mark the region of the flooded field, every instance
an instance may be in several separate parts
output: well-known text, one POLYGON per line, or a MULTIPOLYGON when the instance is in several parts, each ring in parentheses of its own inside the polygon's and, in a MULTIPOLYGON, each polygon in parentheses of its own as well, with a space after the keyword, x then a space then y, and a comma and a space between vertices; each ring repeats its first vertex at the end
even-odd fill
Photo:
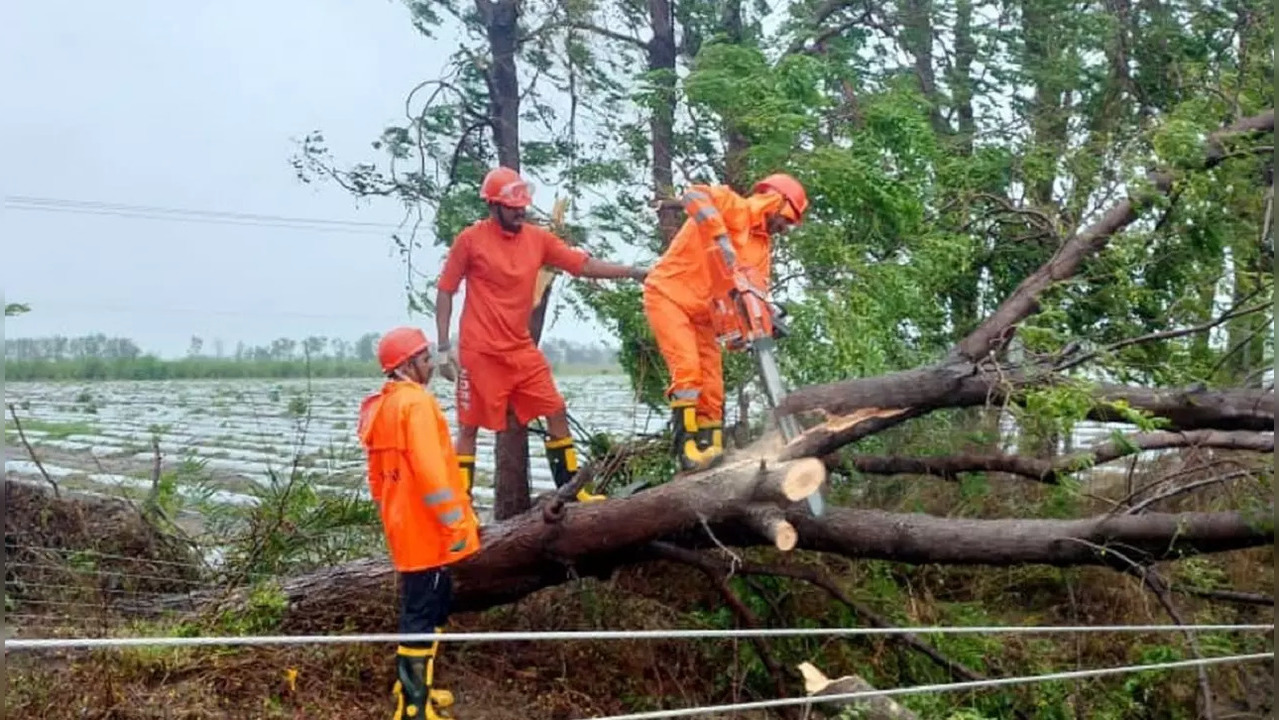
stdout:
MULTIPOLYGON (((295 462, 316 490, 367 496, 362 452, 355 435, 355 417, 361 398, 381 386, 378 378, 357 379, 74 382, 7 382, 4 400, 16 407, 24 431, 50 476, 70 490, 141 496, 149 489, 154 461, 153 439, 157 439, 165 468, 201 477, 200 490, 179 480, 177 492, 217 503, 252 503, 251 484, 268 482, 270 471, 287 478, 295 462)), ((557 379, 579 432, 605 432, 621 436, 662 431, 667 417, 635 402, 626 376, 616 375, 567 375, 557 379)), ((7 476, 40 482, 39 470, 17 437, 11 418, 5 413, 5 467, 7 476)), ((482 512, 492 505, 493 433, 481 432, 475 502, 482 512)), ((535 493, 553 488, 540 436, 529 434, 531 479, 535 493)), ((1081 449, 1108 438, 1115 427, 1086 422, 1077 428, 1072 446, 1081 449)), ((455 420, 452 384, 437 378, 431 385, 452 424, 455 420)), ((1005 419, 1007 438, 1016 438, 1012 421, 1005 419)))
MULTIPOLYGON (((355 434, 355 418, 361 399, 381 386, 378 378, 313 380, 239 380, 46 383, 40 382, 6 383, 5 402, 16 406, 23 430, 49 474, 67 488, 98 492, 138 494, 149 488, 154 459, 153 438, 157 438, 166 470, 179 466, 196 467, 218 487, 211 501, 230 503, 253 501, 245 492, 249 484, 266 482, 270 471, 287 476, 295 461, 318 489, 367 495, 363 471, 364 457, 355 434)), ((573 419, 587 431, 627 435, 660 430, 666 418, 635 402, 625 375, 570 375, 557 379, 573 419)), ((5 412, 5 474, 39 481, 39 470, 18 439, 11 417, 5 412)), ((481 431, 475 504, 486 507, 492 501, 493 433, 481 431)), ((534 493, 553 488, 540 437, 530 433, 530 462, 534 493)), ((455 423, 453 385, 438 378, 431 385, 451 423, 455 423)), ((179 492, 190 495, 193 489, 179 486, 179 492)))

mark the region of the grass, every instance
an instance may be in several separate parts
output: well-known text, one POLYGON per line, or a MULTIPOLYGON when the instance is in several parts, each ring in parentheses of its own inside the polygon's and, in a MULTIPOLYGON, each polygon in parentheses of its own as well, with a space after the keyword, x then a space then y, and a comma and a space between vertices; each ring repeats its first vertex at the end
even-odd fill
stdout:
MULTIPOLYGON (((40 432, 45 434, 39 439, 46 440, 62 440, 74 435, 95 435, 98 431, 97 425, 86 422, 54 422, 19 416, 24 433, 40 432)), ((12 419, 10 418, 5 421, 6 442, 11 436, 14 442, 20 442, 15 426, 11 431, 12 419)))
MULTIPOLYGON (((130 649, 50 658, 12 654, 6 718, 34 718, 51 705, 112 703, 114 718, 284 718, 303 717, 384 718, 389 712, 393 649, 389 646, 275 647, 271 648, 130 649)), ((459 695, 458 714, 471 719, 522 717, 575 717, 768 698, 777 695, 748 641, 620 641, 446 645, 437 667, 441 684, 459 695)), ((862 582, 881 564, 839 561, 829 567, 844 589, 885 614, 898 607, 902 623, 1011 624, 1066 621, 1071 614, 1094 615, 1092 622, 1164 622, 1136 586, 1103 569, 1063 570, 1033 568, 1004 571, 890 567, 904 580, 892 590, 862 582), (960 586, 962 599, 946 600, 931 587, 960 586), (1019 605, 1007 599, 1026 586, 1040 588, 1019 605), (1054 592, 1075 597, 1073 606, 1054 602, 1054 592)), ((484 612, 455 615, 450 630, 473 631, 613 628, 734 627, 735 621, 698 571, 659 562, 631 568, 609 582, 587 579, 537 593, 515 604, 484 612)), ((924 717, 957 720, 1010 717, 1013 706, 1037 718, 1191 718, 1196 682, 1191 670, 963 693, 908 696, 899 701, 924 717)), ((989 675, 1033 674, 1062 669, 1163 661, 1189 657, 1180 636, 1088 636, 943 636, 924 638, 953 659, 989 675)), ((886 637, 839 640, 786 639, 768 642, 769 650, 788 669, 807 659, 831 677, 857 672, 879 688, 948 681, 947 673, 920 654, 899 649, 886 637)), ((743 587, 744 599, 766 617, 775 611, 828 625, 857 623, 813 587, 780 581, 757 595, 743 587)), ((210 627, 156 624, 132 627, 134 634, 161 635, 207 632, 272 632, 276 606, 267 593, 247 616, 220 618, 210 627)), ((1209 670, 1218 693, 1259 683, 1252 667, 1224 666, 1209 670)), ((1214 638, 1212 652, 1258 651, 1267 647, 1268 637, 1246 640, 1214 638)), ((394 627, 394 607, 370 608, 386 632, 394 627)), ((769 560, 771 551, 751 551, 752 560, 769 560)), ((1207 606, 1187 606, 1196 621, 1207 606)), ((800 690, 793 674, 786 683, 792 693, 800 690)))

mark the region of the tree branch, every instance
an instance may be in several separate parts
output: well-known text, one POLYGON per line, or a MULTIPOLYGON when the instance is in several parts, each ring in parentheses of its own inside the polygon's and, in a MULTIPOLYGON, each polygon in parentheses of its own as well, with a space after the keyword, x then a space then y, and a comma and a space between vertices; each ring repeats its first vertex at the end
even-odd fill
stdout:
POLYGON ((39 457, 25 435, 14 404, 8 403, 8 408, 20 440, 45 481, 49 484, 53 491, 55 498, 60 498, 60 489, 58 483, 52 478, 43 465, 39 457))
MULTIPOLYGON (((738 597, 729 584, 732 572, 722 564, 694 551, 663 542, 655 542, 649 545, 658 556, 692 566, 700 570, 713 582, 742 624, 748 628, 762 628, 763 624, 753 611, 738 597)), ((773 655, 764 637, 751 637, 750 640, 773 680, 779 696, 786 696, 786 683, 782 668, 773 655)))
MULTIPOLYGON (((1048 262, 1025 279, 994 313, 956 347, 956 354, 973 362, 999 353, 1011 338, 1018 323, 1038 311, 1038 298, 1050 285, 1075 275, 1085 258, 1096 253, 1105 247, 1111 237, 1132 223, 1153 198, 1151 193, 1129 196, 1101 217, 1097 222, 1070 238, 1048 262)), ((1259 115, 1245 119, 1213 133, 1205 144, 1205 161, 1199 169, 1208 169, 1221 163, 1225 158, 1224 141, 1229 137, 1260 132, 1272 132, 1274 128, 1274 113, 1272 109, 1259 115)), ((1173 187, 1173 176, 1167 172, 1151 172, 1148 177, 1154 193, 1166 195, 1173 187)))
POLYGON ((1122 340, 1078 356, 1057 364, 1053 369, 1063 371, 1090 361, 1102 353, 1110 353, 1132 345, 1187 336, 1205 332, 1233 319, 1269 309, 1273 304, 1266 302, 1241 310, 1233 309, 1210 321, 1188 328, 1161 331, 1122 340))
POLYGON ((570 28, 596 34, 609 39, 637 48, 642 51, 647 51, 648 47, 646 43, 632 36, 612 30, 590 23, 578 21, 574 21, 568 24, 570 28))

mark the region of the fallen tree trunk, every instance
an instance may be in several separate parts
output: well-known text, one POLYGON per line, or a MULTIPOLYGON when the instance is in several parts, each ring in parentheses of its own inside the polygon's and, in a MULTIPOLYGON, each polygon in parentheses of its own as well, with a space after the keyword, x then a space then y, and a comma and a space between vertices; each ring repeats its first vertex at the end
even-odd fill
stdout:
MULTIPOLYGON (((1127 558, 1155 561, 1264 545, 1274 542, 1273 522, 1251 521, 1238 512, 1187 513, 1104 516, 1078 520, 1012 519, 978 520, 830 507, 820 519, 809 516, 806 504, 797 502, 786 509, 785 520, 798 531, 799 548, 835 553, 851 558, 876 558, 903 562, 1005 566, 1030 563, 1060 566, 1113 564, 1105 549, 1119 547, 1127 558)), ((695 543, 743 546, 767 544, 741 512, 743 499, 756 497, 729 482, 720 489, 707 477, 676 481, 626 499, 570 506, 561 522, 547 523, 537 509, 501 523, 483 533, 484 550, 455 567, 456 610, 476 611, 512 602, 535 591, 586 576, 606 577, 621 566, 645 560, 650 541, 696 533, 695 543)), ((352 605, 394 607, 395 576, 385 559, 366 559, 285 580, 281 586, 287 602, 286 625, 338 628, 358 617, 352 605)), ((130 605, 129 611, 147 613, 183 608, 202 599, 184 596, 130 605)), ((211 592, 206 597, 214 610, 243 604, 243 592, 224 599, 211 592)), ((385 625, 386 617, 369 619, 385 625)))
MULTIPOLYGON (((816 409, 833 416, 794 439, 779 456, 784 459, 823 455, 910 419, 939 409, 972 407, 1020 400, 1020 392, 1037 382, 1017 372, 1004 375, 981 372, 973 365, 961 362, 874 377, 806 387, 789 394, 780 404, 778 412, 794 414, 816 409)), ((1169 420, 1169 431, 1207 430, 1273 432, 1275 420, 1275 394, 1273 390, 1193 390, 1155 389, 1102 385, 1095 395, 1098 401, 1088 412, 1088 419, 1109 422, 1126 421, 1113 404, 1121 403, 1169 420)))
POLYGON ((1114 559, 1107 556, 1107 548, 1121 548, 1129 558, 1152 561, 1221 552, 1274 543, 1273 518, 1250 518, 1239 512, 1152 513, 1140 515, 1107 515, 1081 519, 971 519, 850 509, 832 510, 819 520, 809 516, 805 508, 795 507, 786 515, 799 532, 803 548, 836 553, 851 558, 868 558, 918 563, 1006 566, 1037 563, 1056 566, 1111 565, 1114 559))
POLYGON ((1157 431, 1130 436, 1121 441, 1108 441, 1086 451, 1050 460, 1011 454, 967 454, 925 457, 875 456, 854 456, 846 461, 838 456, 829 456, 828 467, 847 463, 860 472, 868 474, 889 475, 902 474, 929 475, 955 481, 962 473, 983 472, 999 472, 1022 476, 1046 484, 1058 484, 1062 477, 1076 471, 1145 451, 1175 448, 1194 447, 1274 453, 1274 434, 1244 431, 1226 432, 1210 430, 1197 430, 1186 432, 1157 431))

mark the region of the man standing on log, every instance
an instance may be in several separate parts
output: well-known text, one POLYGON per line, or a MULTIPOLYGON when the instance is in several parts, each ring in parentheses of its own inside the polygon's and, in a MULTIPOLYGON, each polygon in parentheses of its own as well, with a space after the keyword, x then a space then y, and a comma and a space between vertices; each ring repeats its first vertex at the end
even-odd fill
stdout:
MULTIPOLYGON (((449 566, 480 551, 479 524, 457 464, 447 422, 435 398, 426 387, 432 373, 428 339, 419 328, 399 327, 388 332, 379 342, 377 357, 388 378, 379 393, 366 397, 359 410, 358 435, 367 453, 368 481, 372 499, 378 508, 392 562, 400 578, 400 634, 441 633, 450 613, 453 587, 449 566)), ((393 720, 445 718, 438 711, 453 704, 452 692, 433 688, 435 662, 439 640, 401 643, 397 650, 397 680, 393 689, 397 705, 393 720)))
POLYGON ((744 198, 726 186, 692 185, 680 198, 688 218, 648 275, 643 288, 643 309, 672 379, 666 393, 673 413, 675 457, 682 471, 699 471, 717 464, 723 457, 722 423, 724 394, 721 351, 711 303, 735 288, 734 276, 742 276, 750 285, 766 290, 770 280, 771 238, 800 223, 808 204, 806 191, 796 179, 782 172, 764 178, 754 186, 752 195, 744 198))
MULTIPOLYGON (((511 168, 499 167, 487 173, 479 193, 488 204, 490 216, 463 229, 450 248, 439 279, 436 303, 437 347, 441 376, 456 381, 459 430, 457 449, 467 488, 473 484, 477 435, 480 426, 497 433, 506 427, 508 406, 522 426, 538 416, 547 418, 546 456, 557 488, 571 482, 578 468, 564 400, 556 387, 548 361, 532 339, 528 325, 534 306, 534 291, 539 269, 548 264, 576 277, 644 280, 645 269, 601 261, 571 247, 547 229, 523 222, 532 198, 532 187, 511 168), (457 347, 452 346, 449 337, 453 298, 464 278, 468 282, 457 347)), ((582 488, 576 498, 583 502, 605 499, 582 488)))

